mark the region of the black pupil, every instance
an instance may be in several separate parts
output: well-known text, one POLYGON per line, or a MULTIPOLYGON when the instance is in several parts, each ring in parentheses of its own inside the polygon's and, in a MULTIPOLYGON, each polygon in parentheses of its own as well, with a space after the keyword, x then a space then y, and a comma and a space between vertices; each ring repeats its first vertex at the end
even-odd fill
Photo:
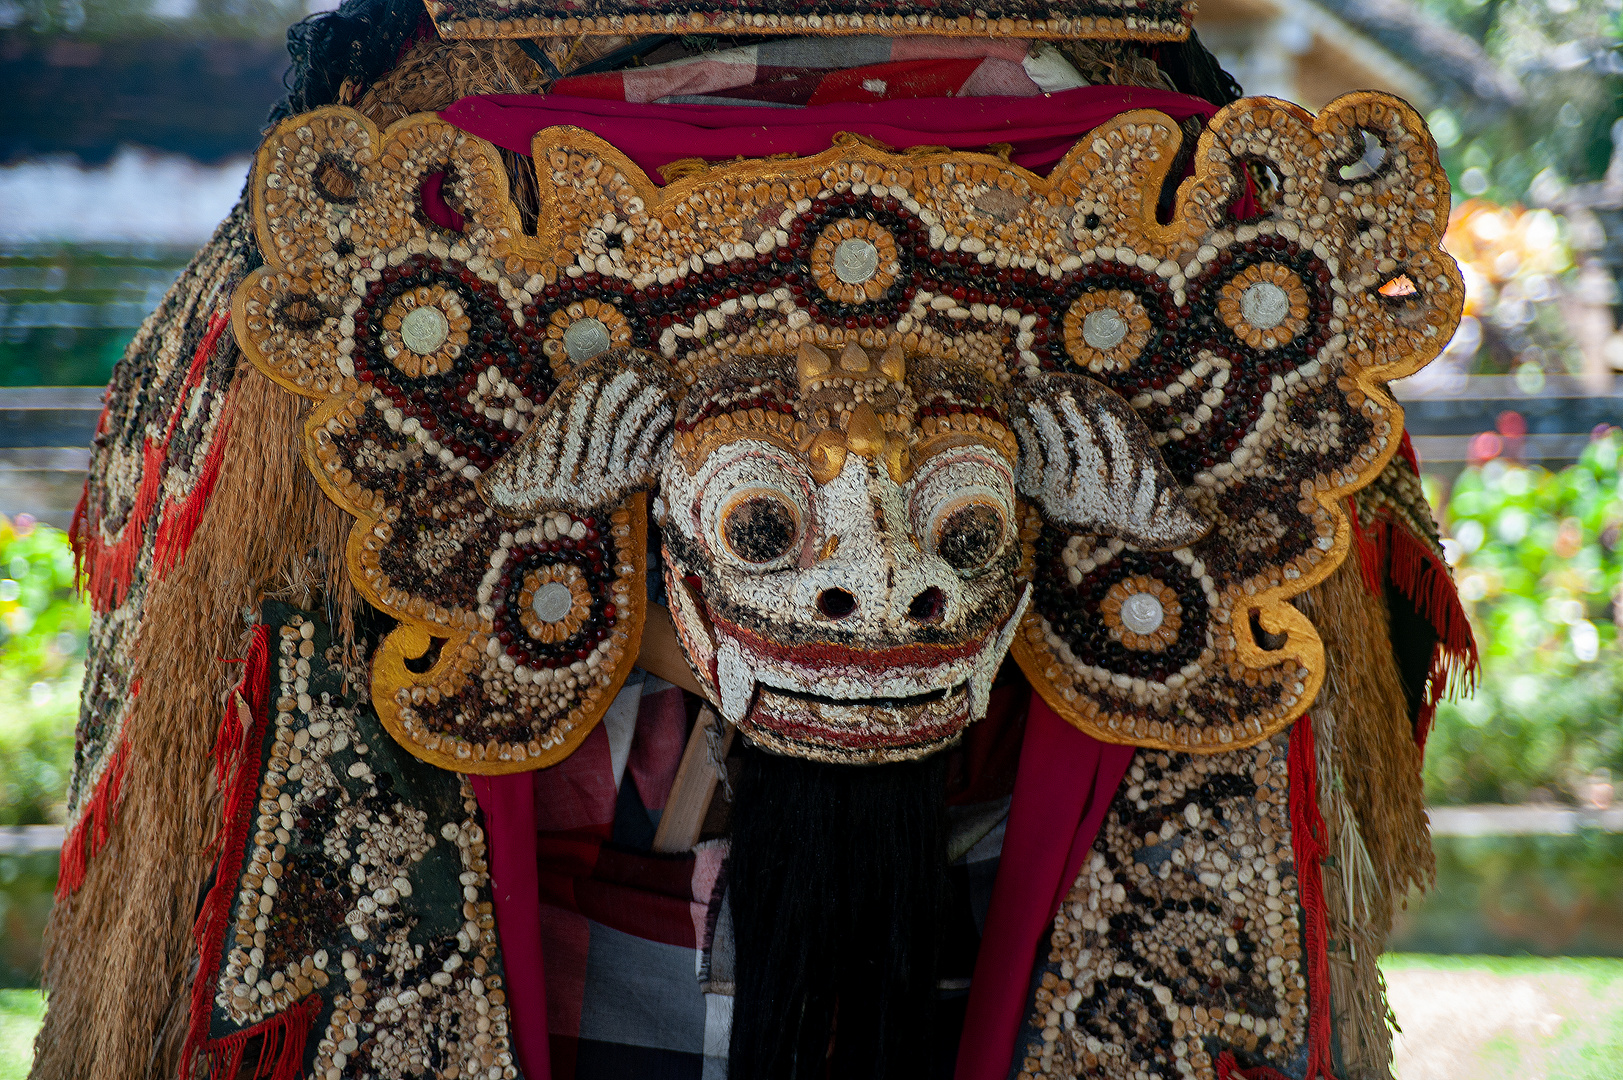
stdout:
POLYGON ((793 511, 779 499, 769 496, 757 496, 743 501, 728 512, 723 527, 725 538, 733 553, 746 562, 765 563, 781 557, 789 552, 796 538, 796 523, 793 511))
POLYGON ((962 571, 981 567, 991 560, 998 548, 1002 538, 1003 524, 1001 516, 996 509, 983 503, 975 503, 952 512, 941 526, 937 543, 937 553, 953 568, 962 571))

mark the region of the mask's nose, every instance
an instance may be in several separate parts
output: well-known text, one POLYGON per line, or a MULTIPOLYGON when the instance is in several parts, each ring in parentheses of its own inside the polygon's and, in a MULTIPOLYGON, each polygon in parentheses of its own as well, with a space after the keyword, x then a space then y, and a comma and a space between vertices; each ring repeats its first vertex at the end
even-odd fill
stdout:
POLYGON ((833 621, 843 620, 854 612, 858 606, 856 596, 844 588, 829 588, 818 593, 815 605, 821 614, 833 621))
POLYGON ((908 634, 924 626, 951 622, 962 599, 958 577, 942 559, 923 553, 914 542, 901 490, 887 474, 856 454, 848 456, 841 474, 818 491, 820 526, 826 537, 838 538, 830 555, 802 571, 793 599, 801 617, 814 625, 838 626, 842 631, 888 635, 908 634))

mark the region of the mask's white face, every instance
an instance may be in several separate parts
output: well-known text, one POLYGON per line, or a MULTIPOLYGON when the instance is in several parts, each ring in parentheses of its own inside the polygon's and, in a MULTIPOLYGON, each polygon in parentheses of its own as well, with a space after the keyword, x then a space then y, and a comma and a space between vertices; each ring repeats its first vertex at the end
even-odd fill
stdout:
POLYGON ((674 454, 663 476, 665 548, 673 615, 694 663, 729 719, 756 741, 781 752, 850 762, 899 760, 926 755, 951 741, 986 710, 991 684, 1023 613, 1029 587, 1022 579, 1013 464, 987 443, 968 441, 944 448, 919 463, 899 482, 883 462, 851 452, 833 477, 819 485, 804 457, 788 446, 743 432, 694 464, 674 454))
POLYGON ((852 343, 837 359, 805 345, 797 355, 723 360, 680 391, 656 361, 606 353, 555 394, 546 417, 481 483, 486 496, 505 513, 524 517, 578 502, 596 505, 659 480, 654 512, 661 527, 670 610, 688 659, 713 703, 756 743, 783 754, 844 763, 874 763, 919 758, 948 745, 987 710, 991 686, 1031 600, 1039 511, 1079 529, 1165 548, 1197 536, 1204 527, 1190 512, 1128 403, 1087 380, 1062 380, 1027 390, 1005 391, 980 369, 924 356, 908 362, 897 347, 877 358, 852 343))

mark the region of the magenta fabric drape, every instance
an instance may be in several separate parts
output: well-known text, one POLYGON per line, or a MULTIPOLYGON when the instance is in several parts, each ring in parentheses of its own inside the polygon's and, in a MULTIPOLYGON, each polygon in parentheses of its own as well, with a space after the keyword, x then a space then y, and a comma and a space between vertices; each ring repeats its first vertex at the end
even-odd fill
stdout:
POLYGON ((774 109, 747 106, 661 105, 555 95, 483 95, 464 98, 441 112, 441 117, 461 129, 514 152, 530 154, 532 135, 547 127, 566 125, 584 128, 614 145, 659 184, 658 168, 675 160, 696 157, 714 160, 782 154, 812 155, 829 148, 836 134, 852 131, 900 149, 927 144, 974 151, 1000 142, 1013 144, 1012 162, 1040 174, 1052 168, 1083 134, 1125 111, 1153 108, 1180 122, 1192 116, 1210 118, 1217 108, 1205 100, 1171 92, 1139 87, 1091 86, 1035 97, 924 98, 774 109))
POLYGON ((1009 1073, 1034 962, 1054 918, 1100 828, 1111 801, 1131 761, 1135 747, 1102 743, 1068 724, 1034 692, 1031 701, 1014 792, 998 870, 976 964, 956 1066, 955 1080, 1005 1080, 1009 1073))
POLYGON ((522 1075, 529 1080, 550 1080, 550 1057, 540 911, 534 785, 534 772, 490 776, 474 775, 469 778, 483 813, 494 914, 501 947, 511 1034, 522 1075))

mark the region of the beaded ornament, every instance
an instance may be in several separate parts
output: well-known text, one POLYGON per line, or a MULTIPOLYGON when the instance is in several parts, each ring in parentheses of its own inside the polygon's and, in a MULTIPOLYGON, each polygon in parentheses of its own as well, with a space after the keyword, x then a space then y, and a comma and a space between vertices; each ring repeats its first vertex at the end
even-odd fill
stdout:
POLYGON ((66 896, 82 882, 88 861, 105 841, 117 808, 129 746, 126 726, 138 702, 141 680, 135 676, 140 641, 151 640, 152 624, 147 620, 149 593, 182 563, 222 471, 231 424, 240 355, 227 329, 231 289, 253 267, 251 225, 240 203, 219 228, 216 246, 185 269, 177 283, 139 329, 113 374, 95 436, 89 479, 69 530, 91 608, 86 677, 77 727, 74 768, 67 791, 67 820, 57 895, 66 896))
POLYGON ((1215 1076, 1214 1044, 1274 1065, 1293 1060, 1308 1042, 1309 986, 1302 944, 1301 898, 1287 810, 1287 735, 1279 734, 1246 749, 1211 756, 1139 750, 1075 881, 1055 915, 1015 1054, 1018 1080, 1095 1075, 1215 1076))
POLYGON ((1052 39, 1117 39, 1137 41, 1181 41, 1187 39, 1194 12, 1194 0, 1068 0, 1058 3, 1032 3, 1027 0, 878 0, 753 0, 744 4, 700 4, 677 0, 425 0, 440 37, 447 39, 529 38, 549 35, 728 34, 859 34, 1010 37, 1052 39))
POLYGON ((545 129, 533 142, 541 202, 535 236, 525 234, 496 148, 427 114, 379 130, 338 106, 284 121, 263 144, 252 186, 266 265, 238 289, 234 318, 245 352, 276 381, 319 402, 306 427, 309 463, 328 494, 357 517, 348 560, 359 591, 402 624, 379 649, 372 694, 382 720, 415 754, 462 771, 513 771, 557 761, 584 737, 635 660, 644 610, 645 493, 657 487, 673 615, 697 676, 727 715, 774 749, 835 761, 892 760, 930 752, 978 715, 978 676, 1007 645, 1044 698, 1077 727, 1108 741, 1203 753, 1256 744, 1306 710, 1324 674, 1320 639, 1290 600, 1329 574, 1349 548, 1344 498, 1374 477, 1398 446, 1402 414, 1384 384, 1419 368, 1445 345, 1464 300, 1459 272, 1438 246, 1448 207, 1447 182, 1420 118, 1398 99, 1366 92, 1338 100, 1317 117, 1275 99, 1242 99, 1212 119, 1164 223, 1156 206, 1182 136, 1163 114, 1128 112, 1088 134, 1045 179, 986 154, 883 151, 849 135, 816 157, 722 165, 659 188, 608 143, 576 128, 545 129), (1279 196, 1266 214, 1240 224, 1229 213, 1248 184, 1246 164, 1272 171, 1279 196), (424 187, 447 193, 463 228, 439 227, 422 207, 424 187), (975 459, 962 482, 931 479, 955 455, 975 459))

